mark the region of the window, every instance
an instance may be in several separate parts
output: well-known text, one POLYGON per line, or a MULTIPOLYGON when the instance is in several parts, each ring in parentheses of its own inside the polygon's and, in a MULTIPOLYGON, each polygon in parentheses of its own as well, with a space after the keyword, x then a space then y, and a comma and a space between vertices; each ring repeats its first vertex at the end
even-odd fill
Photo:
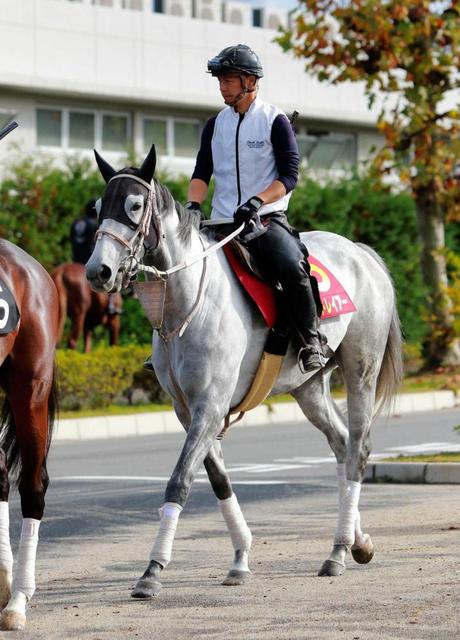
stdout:
POLYGON ((150 118, 145 118, 143 125, 143 142, 144 150, 148 151, 153 143, 155 144, 156 150, 159 155, 167 155, 167 119, 163 120, 150 118))
POLYGON ((67 108, 39 107, 36 112, 37 145, 59 147, 65 149, 90 150, 94 148, 99 148, 105 151, 120 152, 127 152, 131 139, 131 122, 128 113, 116 113, 93 111, 67 108))
POLYGON ((37 144, 44 146, 53 146, 58 147, 62 146, 62 111, 55 109, 37 109, 36 116, 37 144))
POLYGON ((174 124, 174 155, 184 157, 194 157, 196 154, 199 147, 199 123, 175 121, 174 124))
POLYGON ((263 16, 262 13, 262 9, 257 8, 253 8, 255 9, 252 9, 252 23, 254 27, 262 27, 262 20, 263 16))
POLYGON ((153 12, 160 13, 164 13, 164 9, 163 0, 153 0, 152 2, 152 6, 153 12))
POLYGON ((122 3, 122 7, 125 9, 137 10, 142 11, 143 9, 143 0, 123 0, 122 3))
POLYGON ((324 131, 307 130, 306 134, 298 135, 298 143, 301 159, 306 160, 309 168, 316 169, 334 170, 348 168, 352 167, 356 162, 356 136, 353 134, 324 131))
POLYGON ((102 114, 102 149, 108 151, 127 151, 128 143, 128 119, 126 115, 106 114, 102 114))
POLYGON ((80 149, 89 149, 93 147, 95 143, 95 117, 93 113, 78 112, 70 111, 69 114, 69 147, 80 149))

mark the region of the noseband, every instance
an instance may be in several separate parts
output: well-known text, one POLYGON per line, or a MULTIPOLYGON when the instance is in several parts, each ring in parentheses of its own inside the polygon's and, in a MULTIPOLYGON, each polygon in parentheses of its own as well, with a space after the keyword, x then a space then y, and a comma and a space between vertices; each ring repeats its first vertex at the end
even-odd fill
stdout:
POLYGON ((158 211, 154 206, 154 188, 153 183, 149 183, 134 175, 128 174, 119 174, 112 177, 109 182, 119 179, 130 179, 138 182, 148 189, 148 198, 139 224, 132 238, 126 240, 115 232, 110 230, 98 229, 95 235, 96 239, 104 235, 109 236, 129 250, 129 254, 123 261, 120 267, 123 277, 123 281, 122 286, 125 288, 136 274, 138 270, 138 256, 144 244, 145 239, 149 232, 150 226, 153 219, 155 229, 157 236, 157 244, 153 249, 157 248, 162 237, 161 228, 161 218, 158 211))

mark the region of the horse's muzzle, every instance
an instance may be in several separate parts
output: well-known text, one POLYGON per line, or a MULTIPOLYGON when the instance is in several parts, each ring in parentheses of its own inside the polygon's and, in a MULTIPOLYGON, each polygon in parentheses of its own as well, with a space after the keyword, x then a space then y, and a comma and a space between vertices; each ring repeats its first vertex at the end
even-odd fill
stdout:
POLYGON ((118 274, 113 274, 112 270, 109 266, 102 264, 98 265, 90 262, 88 262, 86 266, 86 276, 93 290, 100 292, 106 292, 119 291, 121 286, 121 276, 117 279, 120 281, 116 283, 118 274))

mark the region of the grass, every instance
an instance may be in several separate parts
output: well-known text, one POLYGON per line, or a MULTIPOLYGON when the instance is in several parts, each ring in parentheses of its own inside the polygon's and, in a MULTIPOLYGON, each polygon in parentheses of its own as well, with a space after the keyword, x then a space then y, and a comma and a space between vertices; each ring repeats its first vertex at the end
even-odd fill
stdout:
POLYGON ((379 460, 379 462, 447 462, 460 462, 460 452, 439 452, 441 453, 422 455, 410 456, 406 456, 402 455, 395 458, 390 458, 379 460))

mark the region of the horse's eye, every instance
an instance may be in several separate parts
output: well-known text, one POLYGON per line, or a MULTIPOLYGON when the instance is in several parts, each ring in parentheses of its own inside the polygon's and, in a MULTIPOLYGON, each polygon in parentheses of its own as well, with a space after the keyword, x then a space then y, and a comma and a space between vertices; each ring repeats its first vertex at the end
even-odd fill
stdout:
POLYGON ((142 206, 140 202, 135 202, 132 207, 132 211, 137 211, 142 208, 140 207, 142 206))

